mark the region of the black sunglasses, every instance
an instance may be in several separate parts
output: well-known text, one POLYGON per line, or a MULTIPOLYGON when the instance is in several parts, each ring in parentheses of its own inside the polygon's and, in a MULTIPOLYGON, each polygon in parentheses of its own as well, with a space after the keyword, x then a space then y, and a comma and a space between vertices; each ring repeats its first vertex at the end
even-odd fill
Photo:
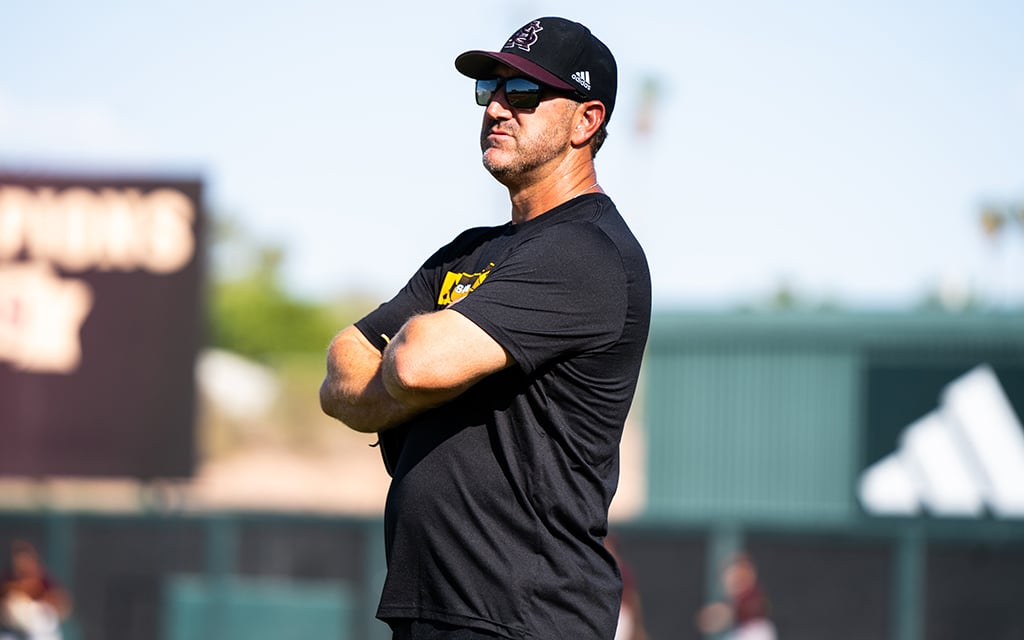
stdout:
POLYGON ((492 100, 495 93, 503 86, 507 102, 512 107, 522 109, 530 109, 538 107, 541 97, 541 93, 546 87, 532 80, 522 77, 515 77, 507 78, 499 77, 488 79, 477 79, 475 87, 476 103, 480 106, 487 106, 492 100))

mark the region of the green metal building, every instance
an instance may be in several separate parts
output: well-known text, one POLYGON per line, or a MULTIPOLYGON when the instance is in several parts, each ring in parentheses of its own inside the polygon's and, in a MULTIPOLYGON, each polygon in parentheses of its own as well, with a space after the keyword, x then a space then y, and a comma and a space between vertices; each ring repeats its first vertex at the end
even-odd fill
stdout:
POLYGON ((978 364, 992 365, 1019 414, 1024 407, 1024 315, 887 314, 811 313, 805 314, 660 315, 655 319, 645 364, 645 417, 649 441, 649 517, 660 520, 715 521, 724 518, 756 523, 803 522, 850 524, 864 518, 856 498, 856 480, 867 464, 894 450, 901 429, 937 405, 942 387, 978 364))
MULTIPOLYGON (((771 589, 782 637, 881 638, 908 640, 974 637, 1024 637, 1024 588, 1019 586, 1024 567, 1024 521, 985 518, 952 520, 923 515, 911 518, 880 518, 867 515, 858 501, 858 478, 869 465, 897 449, 903 428, 937 407, 943 387, 976 366, 987 363, 996 373, 1018 416, 1024 415, 1024 314, 877 313, 815 313, 660 314, 655 317, 644 370, 644 422, 647 430, 648 500, 643 525, 700 532, 704 557, 689 556, 701 574, 706 599, 718 593, 716 570, 724 556, 742 547, 753 552, 771 589)), ((644 558, 643 542, 626 549, 644 558)), ((662 586, 649 589, 656 602, 662 586)))

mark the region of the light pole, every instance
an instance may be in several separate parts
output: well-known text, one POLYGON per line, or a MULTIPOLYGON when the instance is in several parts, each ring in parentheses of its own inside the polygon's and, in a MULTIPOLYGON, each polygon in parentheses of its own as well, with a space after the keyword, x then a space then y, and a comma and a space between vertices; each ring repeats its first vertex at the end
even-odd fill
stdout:
MULTIPOLYGON (((979 219, 983 234, 989 239, 993 253, 998 253, 1004 241, 1004 236, 1012 237, 1015 233, 1020 240, 1024 241, 1024 203, 1011 203, 1000 205, 986 205, 980 210, 979 219)), ((996 291, 996 296, 1007 308, 1023 301, 1016 296, 1022 292, 1014 290, 1017 279, 1024 277, 1020 273, 1022 269, 1015 269, 1013 254, 1005 256, 1006 263, 1001 285, 1001 291, 996 291)))

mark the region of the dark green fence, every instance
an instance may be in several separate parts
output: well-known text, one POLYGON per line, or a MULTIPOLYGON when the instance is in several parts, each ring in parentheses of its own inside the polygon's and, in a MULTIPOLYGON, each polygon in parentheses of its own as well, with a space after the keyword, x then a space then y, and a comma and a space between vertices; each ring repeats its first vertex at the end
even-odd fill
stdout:
POLYGON ((390 637, 385 626, 372 618, 385 572, 381 521, 365 519, 246 514, 213 514, 151 513, 132 515, 21 512, 0 514, 0 542, 5 548, 15 539, 28 539, 44 553, 49 570, 72 591, 75 613, 65 627, 65 640, 219 640, 273 638, 371 640, 390 637))
MULTIPOLYGON (((1 513, 0 545, 22 537, 40 546, 54 575, 71 587, 76 610, 66 629, 66 640, 213 640, 291 638, 310 640, 383 640, 391 635, 373 616, 384 575, 381 522, 365 519, 246 514, 147 514, 114 516, 78 513, 1 513)), ((652 639, 700 638, 694 622, 698 608, 719 593, 718 568, 724 556, 741 547, 753 555, 773 604, 773 616, 784 639, 877 640, 957 640, 969 637, 995 639, 1024 637, 1024 608, 1020 607, 1020 576, 1024 574, 1024 523, 990 521, 881 520, 843 526, 833 523, 746 524, 727 520, 699 524, 647 519, 615 526, 619 550, 636 580, 643 599, 646 625, 652 639)))

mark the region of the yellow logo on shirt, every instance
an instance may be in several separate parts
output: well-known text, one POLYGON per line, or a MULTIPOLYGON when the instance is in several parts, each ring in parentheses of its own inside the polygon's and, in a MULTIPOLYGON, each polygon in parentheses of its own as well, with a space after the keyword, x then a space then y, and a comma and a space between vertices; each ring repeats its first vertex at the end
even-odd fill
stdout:
POLYGON ((440 306, 448 306, 461 300, 482 284, 494 266, 491 262, 486 270, 476 273, 462 273, 449 271, 446 275, 437 302, 440 306))

